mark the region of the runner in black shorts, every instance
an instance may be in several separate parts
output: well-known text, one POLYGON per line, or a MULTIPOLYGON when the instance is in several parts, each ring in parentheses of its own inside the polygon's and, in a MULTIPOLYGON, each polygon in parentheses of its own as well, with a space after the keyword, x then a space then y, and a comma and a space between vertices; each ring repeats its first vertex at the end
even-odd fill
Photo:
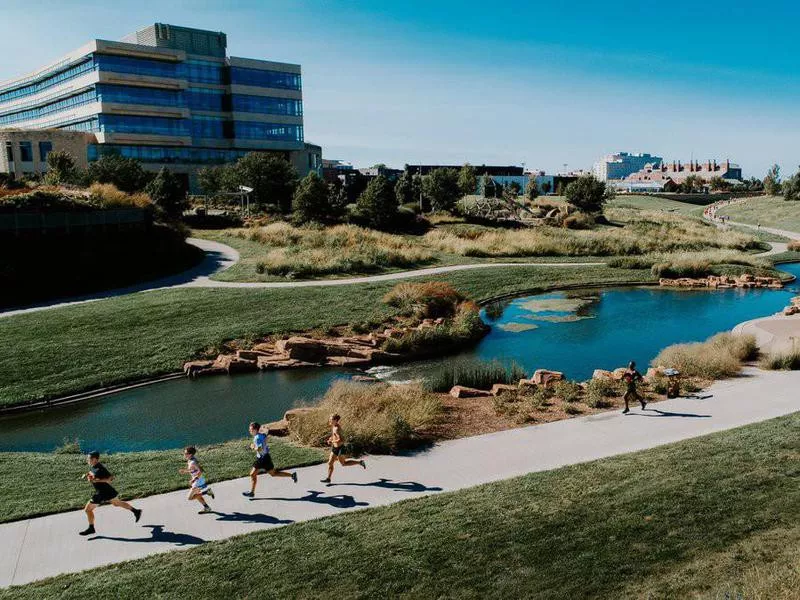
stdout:
POLYGON ((114 477, 99 461, 99 452, 94 451, 87 454, 87 463, 91 469, 83 477, 91 482, 94 487, 95 492, 91 499, 85 506, 85 510, 89 524, 88 528, 78 533, 84 536, 95 534, 94 519, 94 510, 99 506, 110 503, 115 506, 131 511, 135 518, 135 522, 139 521, 142 511, 119 499, 117 491, 110 485, 114 477))
POLYGON ((364 460, 358 460, 346 459, 344 451, 345 445, 344 436, 340 424, 340 415, 334 414, 329 419, 329 424, 331 427, 331 435, 327 440, 331 448, 328 461, 328 473, 326 478, 321 480, 322 483, 330 483, 334 468, 334 466, 337 461, 343 466, 360 466, 366 470, 366 465, 364 460))
POLYGON ((243 496, 251 498, 254 497, 258 477, 259 473, 267 472, 273 477, 291 477, 296 484, 297 480, 297 474, 276 469, 270 455, 267 443, 267 434, 260 431, 261 425, 256 422, 249 423, 249 433, 254 437, 250 447, 256 451, 256 459, 253 464, 250 472, 251 484, 251 488, 249 492, 243 492, 243 496))

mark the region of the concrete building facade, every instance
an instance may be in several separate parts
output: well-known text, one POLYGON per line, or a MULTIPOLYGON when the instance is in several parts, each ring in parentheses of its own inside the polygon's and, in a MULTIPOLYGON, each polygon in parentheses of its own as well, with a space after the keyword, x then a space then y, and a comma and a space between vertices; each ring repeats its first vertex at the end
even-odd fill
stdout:
POLYGON ((603 181, 624 179, 629 175, 642 169, 649 164, 653 164, 658 165, 664 160, 660 157, 645 153, 641 153, 633 154, 625 152, 614 153, 607 155, 593 165, 593 173, 598 180, 603 181))
POLYGON ((301 66, 296 64, 226 56, 227 34, 156 23, 128 36, 119 42, 96 39, 38 71, 0 84, 0 127, 28 130, 51 129, 92 133, 96 140, 87 146, 86 160, 90 161, 110 152, 140 160, 147 170, 156 170, 165 165, 175 172, 189 176, 202 166, 231 162, 251 151, 268 151, 284 155, 304 176, 310 169, 321 173, 321 149, 304 142, 301 66))
POLYGON ((0 173, 7 173, 13 175, 17 179, 32 175, 40 175, 46 172, 47 168, 46 158, 51 151, 66 151, 75 158, 76 166, 82 169, 88 168, 88 146, 96 142, 95 134, 54 129, 36 130, 8 130, 0 130, 0 173))

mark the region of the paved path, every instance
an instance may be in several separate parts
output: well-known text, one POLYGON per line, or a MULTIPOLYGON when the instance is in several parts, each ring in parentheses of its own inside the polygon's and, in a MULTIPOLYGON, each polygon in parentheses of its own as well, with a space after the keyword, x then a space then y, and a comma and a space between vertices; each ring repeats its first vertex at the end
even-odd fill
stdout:
MULTIPOLYGON (((720 202, 712 204, 708 208, 703 214, 703 218, 710 221, 720 227, 724 227, 730 225, 746 228, 757 231, 761 231, 788 238, 791 240, 796 240, 800 239, 800 233, 779 229, 754 225, 735 221, 728 221, 723 224, 716 220, 716 212, 733 204, 737 204, 749 201, 749 198, 732 201, 720 202)), ((768 256, 782 253, 787 251, 788 243, 784 242, 766 242, 772 246, 769 251, 757 254, 757 256, 768 256)))
POLYGON ((396 272, 378 275, 332 279, 268 282, 232 282, 212 280, 211 276, 228 268, 239 261, 239 254, 235 249, 222 243, 196 238, 189 238, 187 242, 203 250, 207 254, 201 264, 183 273, 128 287, 68 299, 56 300, 27 307, 0 312, 0 318, 89 302, 139 292, 176 287, 197 287, 267 289, 338 286, 389 281, 468 270, 498 267, 568 267, 601 266, 606 262, 561 262, 557 263, 513 262, 480 263, 443 266, 396 272))
MULTIPOLYGON (((129 512, 111 507, 100 508, 97 515, 98 535, 85 539, 76 534, 86 526, 84 513, 76 511, 0 525, 0 586, 25 583, 61 573, 69 573, 176 549, 188 548, 209 541, 363 508, 369 508, 443 491, 452 491, 507 478, 653 447, 800 411, 800 396, 796 393, 800 372, 757 372, 749 369, 742 378, 714 384, 705 399, 677 399, 651 404, 645 412, 635 408, 627 417, 617 411, 441 443, 431 450, 408 457, 381 456, 368 459, 368 471, 355 467, 338 469, 334 476, 336 484, 328 487, 318 482, 324 473, 323 465, 300 469, 298 485, 287 479, 261 479, 254 501, 240 496, 248 481, 242 478, 213 485, 217 499, 211 503, 217 514, 197 516, 197 505, 186 502, 184 491, 154 496, 132 502, 145 511, 140 523, 135 525, 129 512)), ((117 486, 125 491, 125 473, 118 473, 117 486)), ((113 457, 107 462, 112 472, 115 468, 113 457)))

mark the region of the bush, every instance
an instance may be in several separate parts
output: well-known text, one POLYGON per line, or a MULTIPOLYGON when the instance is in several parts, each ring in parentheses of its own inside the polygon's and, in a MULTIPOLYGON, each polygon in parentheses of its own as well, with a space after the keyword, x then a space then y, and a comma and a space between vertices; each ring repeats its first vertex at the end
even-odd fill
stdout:
POLYGON ((568 403, 578 402, 580 399, 582 388, 578 383, 570 381, 563 380, 555 383, 553 387, 553 395, 568 403))
POLYGON ((390 338, 384 344, 383 349, 388 352, 404 354, 419 354, 426 353, 432 350, 439 352, 477 340, 485 334, 488 328, 481 319, 477 305, 470 302, 460 304, 451 320, 442 324, 409 331, 400 338, 390 338))
POLYGON ((338 380, 330 387, 318 405, 311 410, 302 412, 292 421, 291 432, 301 443, 322 447, 329 434, 328 417, 337 412, 342 418, 343 426, 347 434, 347 451, 356 454, 363 452, 390 453, 417 446, 427 441, 420 431, 436 423, 442 412, 442 404, 440 398, 416 386, 377 384, 360 384, 338 380))
POLYGON ((146 185, 146 192, 151 198, 154 204, 170 219, 176 220, 181 217, 184 210, 187 206, 186 196, 182 185, 178 178, 170 171, 166 167, 162 167, 156 176, 146 185))
POLYGON ((608 261, 607 265, 611 268, 636 269, 650 269, 653 265, 653 260, 645 257, 620 257, 614 258, 608 261))
POLYGON ((592 408, 607 408, 613 406, 613 402, 608 399, 621 396, 624 392, 624 385, 620 382, 614 381, 607 379, 591 379, 587 384, 585 392, 585 404, 592 408))
POLYGON ((614 192, 612 188, 607 186, 605 182, 597 180, 593 175, 584 175, 566 186, 565 195, 568 202, 578 208, 581 212, 591 214, 601 212, 605 203, 614 198, 614 192))
POLYGON ((90 163, 87 173, 88 180, 92 182, 112 184, 120 190, 129 193, 142 191, 153 176, 145 172, 137 160, 114 154, 103 156, 96 161, 90 163))
POLYGON ((77 438, 72 439, 64 438, 62 445, 57 447, 53 451, 54 454, 81 454, 82 452, 79 441, 77 438))
POLYGON ((792 251, 800 251, 800 240, 793 240, 789 242, 787 246, 787 250, 792 251))
POLYGON ((464 300, 464 296, 449 284, 442 282, 430 281, 421 283, 411 282, 403 282, 396 285, 383 297, 383 302, 390 306, 397 308, 404 314, 416 316, 420 318, 430 318, 445 317, 453 315, 458 304, 464 300))
POLYGON ((141 193, 128 194, 119 190, 114 184, 106 184, 94 183, 89 188, 89 197, 92 202, 99 206, 106 208, 121 208, 125 207, 148 208, 152 206, 152 202, 149 196, 145 193, 141 193))
POLYGON ((683 376, 707 379, 720 379, 736 375, 741 369, 743 362, 755 359, 758 354, 758 350, 755 338, 751 335, 737 335, 729 333, 722 333, 716 335, 704 342, 672 345, 662 350, 651 363, 654 366, 663 366, 677 369, 683 376))
POLYGON ((800 350, 794 349, 790 351, 779 353, 772 353, 763 357, 759 362, 759 367, 768 370, 800 370, 800 350))
POLYGON ((357 209, 359 214, 369 226, 378 229, 387 229, 394 223, 398 210, 398 203, 392 186, 386 177, 381 175, 371 180, 362 194, 357 199, 357 209))
POLYGON ((442 368, 425 380, 424 386, 426 390, 433 392, 447 393, 454 385, 459 385, 478 389, 489 390, 495 383, 515 384, 526 376, 524 370, 515 363, 508 366, 496 361, 488 362, 484 361, 463 359, 450 361, 442 368))
POLYGON ((332 212, 329 200, 329 187, 315 172, 311 172, 301 180, 294 193, 292 202, 293 220, 299 224, 314 222, 321 223, 332 219, 332 212))
POLYGON ((562 226, 567 229, 578 230, 589 230, 595 227, 595 220, 591 215, 584 213, 577 213, 579 214, 568 215, 562 222, 562 226))

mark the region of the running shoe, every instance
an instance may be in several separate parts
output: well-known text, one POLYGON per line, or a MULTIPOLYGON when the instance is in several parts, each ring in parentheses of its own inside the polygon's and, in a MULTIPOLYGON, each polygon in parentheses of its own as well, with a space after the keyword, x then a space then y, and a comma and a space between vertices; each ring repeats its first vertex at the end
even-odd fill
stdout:
POLYGON ((136 520, 134 521, 138 523, 142 514, 142 510, 134 508, 132 511, 136 520))
POLYGON ((254 493, 252 492, 243 492, 242 495, 249 498, 253 498, 254 497, 254 493))
POLYGON ((208 514, 213 513, 213 510, 209 507, 205 507, 198 511, 198 514, 208 514))
POLYGON ((366 470, 366 464, 364 460, 363 459, 359 461, 362 468, 366 470))
POLYGON ((95 529, 93 525, 89 525, 87 529, 84 530, 79 532, 79 535, 84 536, 86 536, 91 535, 96 533, 95 529))
POLYGON ((208 488, 206 493, 213 499, 215 499, 215 496, 213 490, 210 488, 208 488))
POLYGON ((294 483, 297 483, 298 479, 296 471, 291 474, 292 479, 294 483))
POLYGON ((320 480, 321 483, 331 483, 331 479, 329 478, 325 478, 320 480))

